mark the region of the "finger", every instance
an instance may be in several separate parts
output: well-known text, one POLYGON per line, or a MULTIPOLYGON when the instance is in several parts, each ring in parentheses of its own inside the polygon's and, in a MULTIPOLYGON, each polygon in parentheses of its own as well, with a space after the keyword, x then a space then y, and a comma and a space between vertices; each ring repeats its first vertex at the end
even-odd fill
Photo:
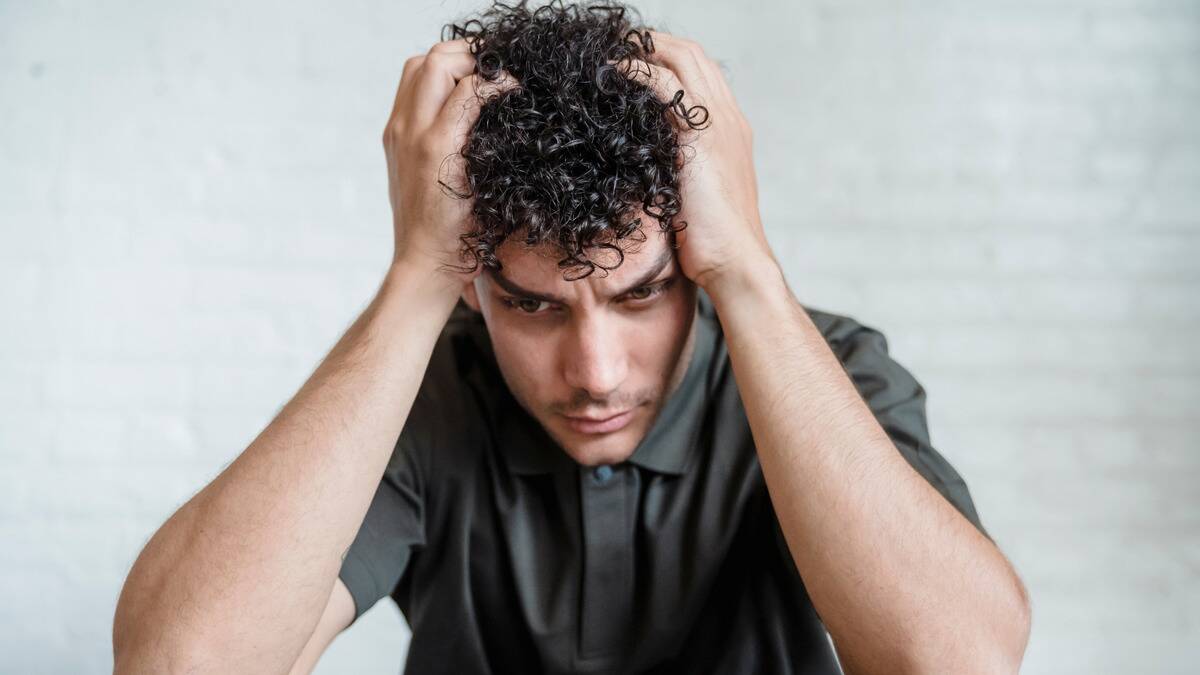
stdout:
POLYGON ((691 66, 703 81, 702 96, 707 98, 706 106, 710 106, 728 113, 736 112, 740 115, 736 100, 721 65, 707 55, 698 43, 666 33, 649 31, 655 48, 653 55, 661 56, 664 63, 678 63, 685 71, 691 66))
POLYGON ((685 88, 705 98, 711 98, 712 91, 710 87, 709 76, 702 62, 702 54, 698 54, 698 46, 693 47, 694 43, 676 37, 667 33, 649 31, 654 47, 651 58, 670 68, 684 84, 685 88))
POLYGON ((666 33, 650 31, 656 49, 661 44, 670 61, 689 63, 700 73, 704 83, 704 91, 708 96, 710 101, 715 104, 725 103, 736 108, 735 98, 724 73, 723 67, 707 55, 698 43, 666 33))
POLYGON ((715 95, 719 98, 726 99, 731 102, 734 100, 734 96, 725 76, 725 66, 711 59, 705 58, 705 67, 708 74, 708 80, 711 86, 716 90, 715 95))
POLYGON ((483 103, 497 95, 518 86, 517 80, 507 71, 501 71, 501 76, 494 81, 488 81, 478 74, 472 74, 460 80, 447 99, 434 122, 432 132, 445 134, 453 140, 456 148, 462 145, 477 119, 483 103))
POLYGON ((400 81, 394 98, 393 107, 389 115, 389 125, 395 124, 400 121, 403 102, 408 101, 408 93, 411 88, 415 75, 426 55, 417 55, 407 59, 404 64, 400 81))
POLYGON ((678 90, 686 88, 675 72, 664 66, 657 65, 638 59, 627 59, 619 63, 619 69, 627 77, 651 88, 659 98, 665 102, 670 101, 678 90))
POLYGON ((401 103, 408 100, 417 73, 427 56, 431 53, 470 53, 470 47, 465 39, 457 39, 435 43, 427 53, 414 56, 406 60, 402 72, 401 80, 397 90, 389 120, 395 119, 401 110, 401 103))
POLYGON ((475 57, 468 52, 444 51, 431 51, 425 58, 415 76, 415 80, 410 95, 410 113, 414 124, 422 129, 432 123, 458 84, 473 73, 476 66, 475 57))
POLYGON ((688 120, 689 127, 697 128, 705 126, 712 112, 706 99, 687 88, 674 71, 666 67, 631 58, 622 67, 623 72, 634 80, 650 87, 659 99, 665 103, 676 107, 676 112, 688 120), (697 109, 699 105, 703 110, 697 109))

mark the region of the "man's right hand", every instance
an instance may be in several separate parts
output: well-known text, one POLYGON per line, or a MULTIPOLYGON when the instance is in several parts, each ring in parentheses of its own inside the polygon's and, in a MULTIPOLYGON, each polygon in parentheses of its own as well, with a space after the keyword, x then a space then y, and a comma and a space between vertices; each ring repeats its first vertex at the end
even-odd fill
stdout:
POLYGON ((354 617, 354 600, 338 575, 397 445, 443 327, 468 275, 452 276, 438 267, 457 262, 458 239, 470 214, 469 202, 442 193, 437 173, 446 156, 455 156, 478 114, 478 96, 500 84, 474 81, 475 62, 465 43, 448 42, 407 63, 384 138, 395 219, 396 258, 374 298, 295 395, 234 461, 168 519, 148 542, 128 574, 113 618, 114 671, 120 673, 201 672, 284 672, 298 663, 303 671, 354 617))
POLYGON ((438 42, 425 54, 409 58, 405 63, 394 105, 383 135, 395 235, 394 265, 415 266, 441 278, 456 292, 482 272, 480 265, 472 272, 461 271, 473 262, 461 256, 461 235, 467 231, 471 215, 471 201, 447 193, 439 180, 462 194, 467 191, 460 150, 478 116, 481 103, 489 97, 517 84, 509 74, 492 83, 473 72, 476 62, 465 39, 438 42))

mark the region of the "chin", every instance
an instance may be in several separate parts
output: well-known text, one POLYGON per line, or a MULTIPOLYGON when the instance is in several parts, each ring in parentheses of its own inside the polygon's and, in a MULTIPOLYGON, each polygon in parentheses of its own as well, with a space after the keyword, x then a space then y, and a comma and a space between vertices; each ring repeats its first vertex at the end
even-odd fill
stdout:
POLYGON ((585 466, 595 466, 607 464, 618 464, 628 459, 632 454, 637 444, 617 448, 605 447, 594 448, 588 447, 565 448, 567 453, 578 463, 585 466))
POLYGON ((556 433, 558 443, 576 463, 586 466, 595 466, 605 464, 617 464, 626 460, 633 455, 640 440, 640 430, 628 428, 601 437, 593 437, 562 429, 556 433))

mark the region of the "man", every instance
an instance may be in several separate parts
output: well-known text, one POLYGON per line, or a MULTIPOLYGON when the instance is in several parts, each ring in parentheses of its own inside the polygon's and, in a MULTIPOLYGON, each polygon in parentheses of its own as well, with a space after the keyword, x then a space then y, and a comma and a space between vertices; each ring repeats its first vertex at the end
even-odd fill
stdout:
POLYGON ((394 261, 372 303, 277 417, 226 470, 167 521, 134 564, 118 605, 114 633, 117 672, 308 672, 335 635, 385 595, 397 600, 413 628, 409 672, 613 672, 838 673, 906 673, 1016 672, 1028 637, 1029 607, 1020 579, 983 530, 962 480, 929 444, 922 386, 889 356, 882 334, 847 317, 802 307, 794 298, 762 232, 749 128, 719 70, 696 44, 660 32, 632 30, 624 8, 498 5, 406 65, 384 137, 395 223, 394 261), (704 107, 681 105, 681 90, 704 107))

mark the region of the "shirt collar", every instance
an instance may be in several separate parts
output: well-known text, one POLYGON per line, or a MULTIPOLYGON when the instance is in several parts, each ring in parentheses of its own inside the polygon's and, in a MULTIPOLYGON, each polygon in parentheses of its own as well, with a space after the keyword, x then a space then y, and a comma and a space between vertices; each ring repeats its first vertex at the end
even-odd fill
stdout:
MULTIPOLYGON (((628 462, 659 473, 677 475, 684 474, 690 465, 707 410, 716 369, 713 362, 720 340, 720 326, 710 299, 702 289, 698 289, 697 311, 694 321, 695 339, 693 352, 683 379, 661 410, 649 431, 632 454, 628 462)), ((485 393, 484 400, 488 401, 494 438, 511 471, 518 474, 537 474, 576 469, 578 465, 514 398, 499 372, 486 328, 481 317, 462 304, 455 312, 470 311, 477 321, 473 334, 485 357, 481 361, 482 369, 474 369, 471 374, 485 393)))

